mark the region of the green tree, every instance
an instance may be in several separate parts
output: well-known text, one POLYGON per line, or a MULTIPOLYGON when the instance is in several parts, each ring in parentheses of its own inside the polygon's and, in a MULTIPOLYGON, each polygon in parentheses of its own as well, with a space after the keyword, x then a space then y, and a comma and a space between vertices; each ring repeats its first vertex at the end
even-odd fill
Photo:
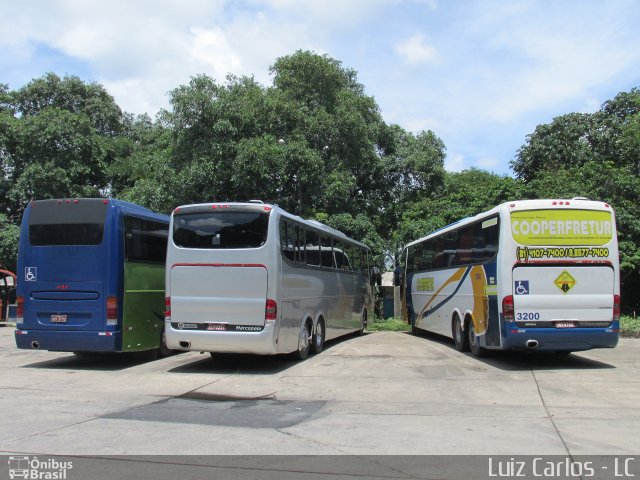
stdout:
POLYGON ((591 161, 611 161, 617 166, 631 167, 631 171, 636 174, 640 173, 640 152, 635 148, 640 110, 640 89, 635 88, 628 92, 622 92, 613 99, 604 103, 601 109, 593 114, 584 114, 572 113, 555 118, 550 124, 539 125, 532 134, 528 135, 526 142, 519 150, 511 165, 517 177, 528 182, 537 176, 540 172, 579 167, 591 161))
POLYGON ((224 85, 205 75, 194 77, 189 83, 173 90, 170 95, 170 109, 161 112, 157 124, 150 123, 145 127, 159 133, 155 139, 159 143, 140 150, 140 141, 133 136, 132 160, 127 158, 115 168, 126 173, 119 184, 125 197, 143 204, 157 206, 218 200, 245 200, 256 198, 277 203, 286 209, 304 216, 349 214, 353 219, 363 214, 377 219, 373 222, 379 235, 392 230, 398 217, 392 206, 396 200, 407 201, 418 191, 432 189, 442 184, 444 144, 433 132, 423 132, 415 136, 397 126, 389 127, 384 123, 375 100, 366 95, 353 70, 344 68, 338 60, 310 52, 300 51, 277 59, 271 68, 273 87, 262 87, 253 78, 228 76, 224 85), (138 176, 136 165, 145 165, 138 176))
POLYGON ((122 113, 110 95, 99 84, 86 84, 76 77, 71 76, 61 79, 53 74, 48 74, 15 91, 9 91, 5 88, 1 90, 0 125, 1 158, 3 173, 3 186, 2 209, 13 222, 18 222, 27 202, 32 199, 78 196, 100 196, 109 192, 108 166, 122 153, 119 138, 121 127, 122 113))

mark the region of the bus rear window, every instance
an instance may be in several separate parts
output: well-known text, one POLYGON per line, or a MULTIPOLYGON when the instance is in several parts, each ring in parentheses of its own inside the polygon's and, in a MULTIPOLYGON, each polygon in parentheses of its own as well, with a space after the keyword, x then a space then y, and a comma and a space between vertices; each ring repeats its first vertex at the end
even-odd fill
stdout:
POLYGON ((59 202, 55 200, 36 201, 32 203, 29 219, 29 243, 34 246, 66 246, 89 245, 99 245, 102 241, 107 210, 108 205, 101 199, 82 199, 74 203, 59 202))
POLYGON ((258 248, 266 242, 269 216, 269 212, 259 211, 218 211, 214 212, 202 212, 174 214, 173 233, 173 241, 176 246, 185 248, 206 249, 243 249, 258 248))

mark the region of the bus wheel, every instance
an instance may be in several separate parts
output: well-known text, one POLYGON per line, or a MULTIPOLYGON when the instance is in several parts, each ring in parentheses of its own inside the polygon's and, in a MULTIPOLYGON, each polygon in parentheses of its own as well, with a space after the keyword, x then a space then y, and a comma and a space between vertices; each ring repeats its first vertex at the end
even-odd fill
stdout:
POLYGON ((469 339, 466 335, 462 328, 462 323, 459 316, 456 314, 454 317, 452 324, 452 333, 456 350, 461 352, 465 352, 469 350, 469 339))
POLYGON ((359 334, 363 334, 366 327, 367 327, 368 323, 367 311, 365 309, 361 317, 361 322, 359 332, 359 334))
POLYGON ((312 339, 311 349, 314 354, 318 354, 322 351, 325 339, 325 328, 323 318, 319 318, 317 322, 315 332, 312 339))
POLYGON ((476 336, 474 324, 472 319, 468 319, 467 327, 468 339, 468 343, 472 354, 477 357, 480 357, 484 355, 484 349, 479 346, 478 341, 476 336))
POLYGON ((310 320, 307 320, 303 326, 300 331, 298 350, 294 354, 295 357, 300 360, 305 360, 309 355, 311 347, 312 329, 312 324, 310 320))
POLYGON ((167 357, 173 354, 175 352, 166 346, 165 331, 164 326, 161 330, 160 339, 158 350, 158 356, 162 358, 167 357))
POLYGON ((420 330, 415 324, 416 319, 415 318, 411 318, 410 320, 411 324, 411 334, 415 336, 419 335, 420 331, 420 330))

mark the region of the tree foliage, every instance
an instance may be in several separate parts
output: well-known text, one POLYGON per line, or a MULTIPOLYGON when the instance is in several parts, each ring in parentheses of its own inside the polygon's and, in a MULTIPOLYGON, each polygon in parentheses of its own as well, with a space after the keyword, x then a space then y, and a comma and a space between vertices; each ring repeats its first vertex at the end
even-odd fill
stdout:
POLYGON ((109 188, 108 167, 121 153, 119 136, 122 124, 122 113, 111 96, 99 85, 85 83, 76 77, 66 77, 62 79, 52 73, 40 79, 36 79, 17 91, 9 91, 6 87, 0 90, 0 156, 2 175, 0 210, 14 222, 18 222, 28 201, 37 198, 47 198, 99 196, 109 188))

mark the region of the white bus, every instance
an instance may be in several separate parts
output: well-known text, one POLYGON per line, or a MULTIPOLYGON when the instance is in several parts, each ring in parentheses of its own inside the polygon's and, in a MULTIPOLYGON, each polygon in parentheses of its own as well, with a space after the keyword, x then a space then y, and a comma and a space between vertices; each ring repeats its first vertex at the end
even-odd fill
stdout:
POLYGON ((165 331, 167 345, 177 350, 263 354, 293 353, 300 359, 321 351, 325 341, 346 334, 363 330, 372 314, 373 301, 369 271, 370 251, 368 247, 325 225, 290 214, 277 206, 254 202, 244 203, 213 203, 189 205, 176 208, 172 214, 167 254, 165 331))
POLYGON ((413 333, 425 330, 452 337, 458 350, 480 355, 487 349, 532 350, 565 353, 603 347, 616 347, 619 334, 620 296, 618 247, 614 210, 607 204, 578 197, 571 200, 528 200, 505 203, 474 217, 462 220, 407 245, 403 251, 404 273, 401 277, 404 319, 412 326, 413 333))

